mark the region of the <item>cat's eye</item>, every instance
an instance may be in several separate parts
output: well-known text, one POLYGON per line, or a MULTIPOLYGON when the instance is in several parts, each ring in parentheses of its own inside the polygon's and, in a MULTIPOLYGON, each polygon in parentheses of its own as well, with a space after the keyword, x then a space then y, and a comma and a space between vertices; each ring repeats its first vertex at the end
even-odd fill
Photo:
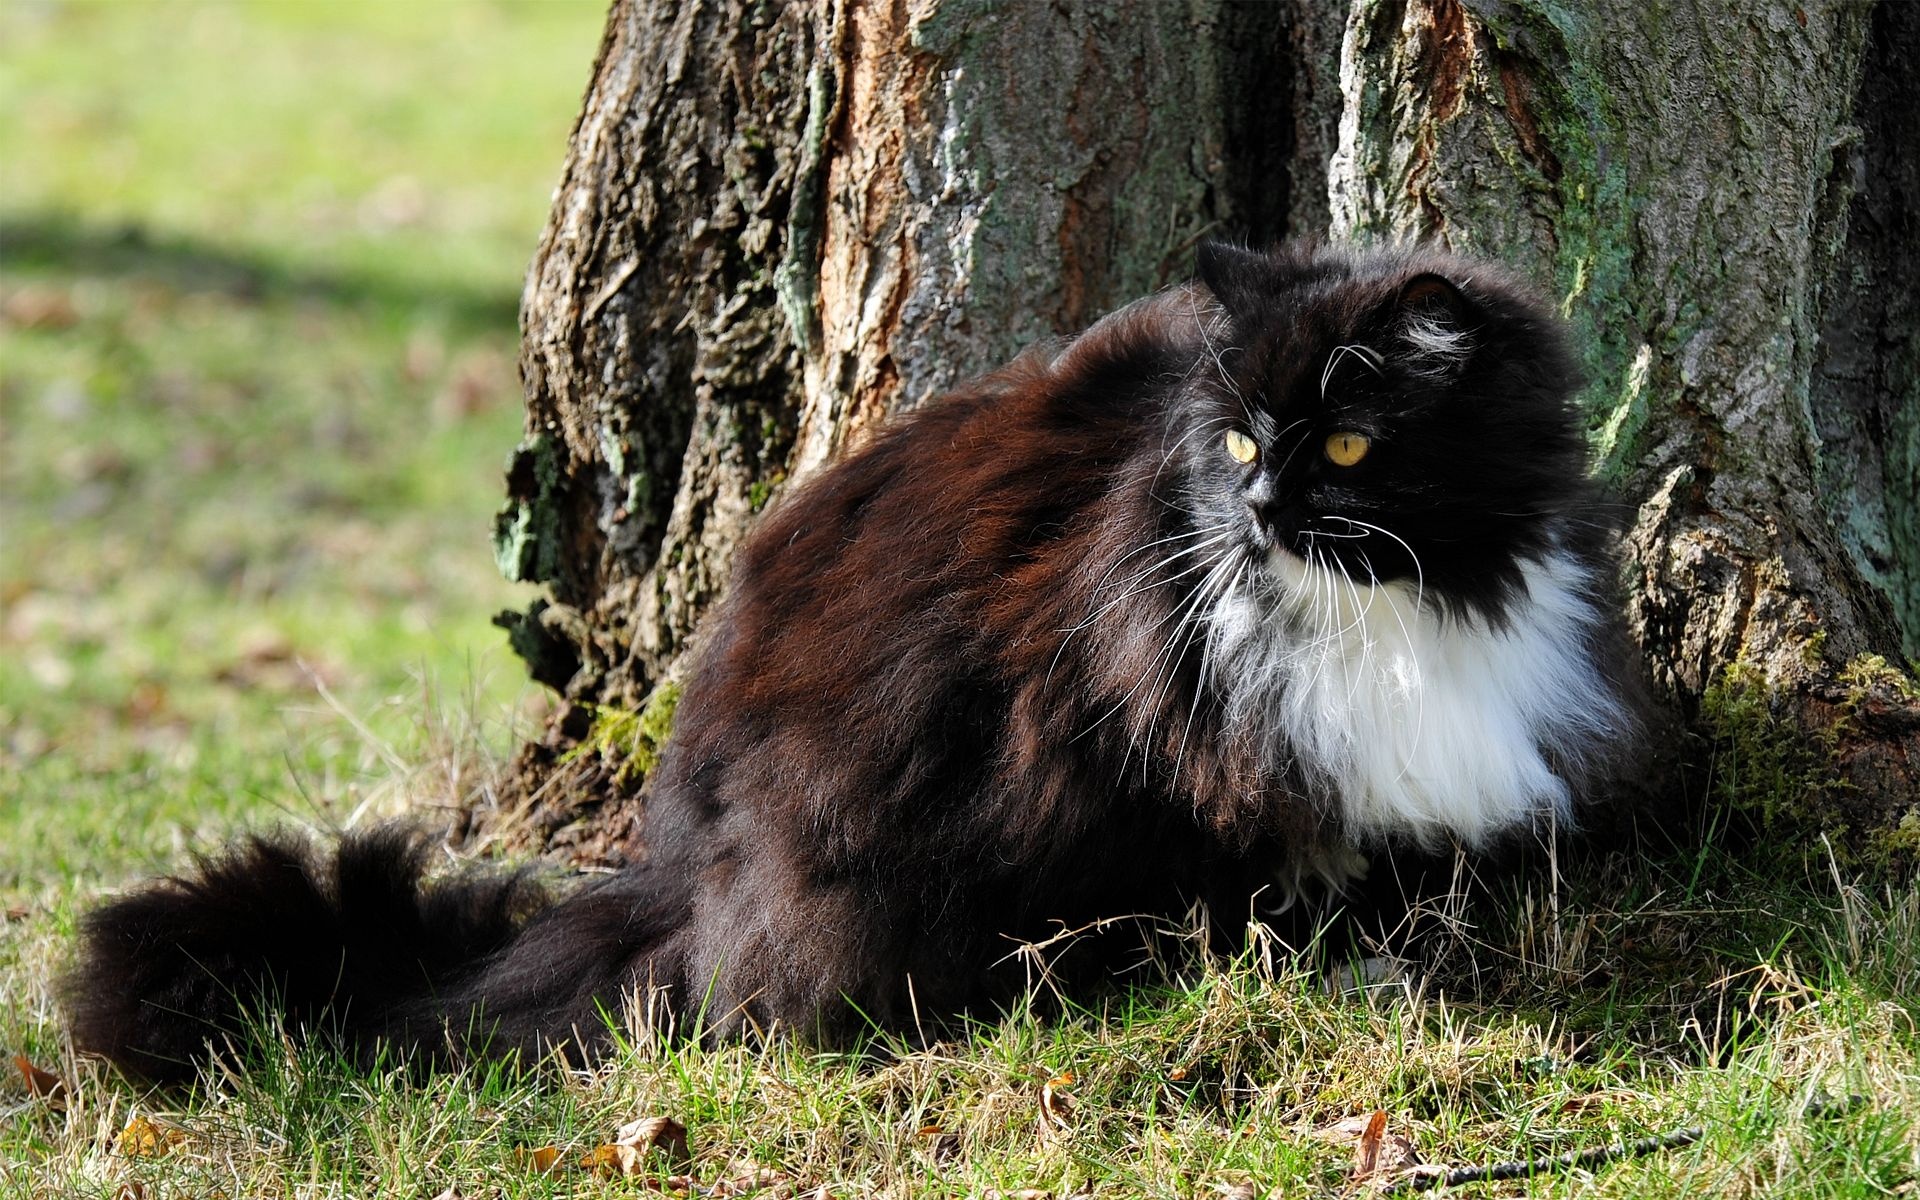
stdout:
POLYGON ((1362 434, 1354 432, 1338 432, 1328 436, 1323 450, 1328 460, 1338 466, 1345 467, 1353 466, 1363 459, 1370 449, 1370 439, 1362 434))
POLYGON ((1258 449, 1256 442, 1244 432, 1236 429, 1229 429, 1225 435, 1225 445, 1228 452, 1235 460, 1243 464, 1250 463, 1257 457, 1258 449))

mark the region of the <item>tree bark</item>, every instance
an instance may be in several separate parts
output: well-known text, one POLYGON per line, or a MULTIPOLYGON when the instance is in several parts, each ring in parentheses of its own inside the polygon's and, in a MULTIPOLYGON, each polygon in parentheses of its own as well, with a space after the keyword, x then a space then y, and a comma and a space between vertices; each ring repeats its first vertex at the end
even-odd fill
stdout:
POLYGON ((1837 834, 1882 831, 1904 816, 1920 786, 1920 727, 1909 681, 1880 663, 1900 660, 1902 607, 1909 653, 1920 630, 1911 619, 1920 564, 1912 555, 1915 470, 1914 276, 1897 272, 1914 254, 1900 134, 1912 132, 1916 38, 1907 6, 1717 0, 1587 4, 1577 18, 1543 0, 1384 0, 1355 6, 1341 62, 1344 113, 1330 180, 1337 237, 1428 237, 1515 264, 1553 289, 1580 331, 1591 383, 1585 394, 1601 470, 1633 505, 1631 619, 1657 686, 1684 713, 1721 740, 1753 732, 1715 727, 1735 713, 1803 734, 1830 752, 1830 771, 1809 767, 1811 825, 1837 834), (1728 704, 1727 687, 1764 694, 1764 712, 1728 704))
POLYGON ((546 584, 549 600, 502 619, 533 674, 569 700, 545 740, 522 757, 524 838, 592 858, 631 850, 633 754, 665 727, 672 671, 725 582, 729 555, 764 504, 896 412, 1186 273, 1200 237, 1427 238, 1508 261, 1559 296, 1579 332, 1591 383, 1584 396, 1602 469, 1634 510, 1632 616, 1656 683, 1683 716, 1712 723, 1730 710, 1715 689, 1759 689, 1770 731, 1814 740, 1849 780, 1848 804, 1884 829, 1920 779, 1920 720, 1898 672, 1867 660, 1920 651, 1914 229, 1915 26, 1910 8, 1785 0, 1595 0, 1575 15, 1545 0, 1328 0, 1055 5, 939 0, 885 3, 616 0, 523 304, 527 436, 514 458, 496 543, 507 575, 546 584))

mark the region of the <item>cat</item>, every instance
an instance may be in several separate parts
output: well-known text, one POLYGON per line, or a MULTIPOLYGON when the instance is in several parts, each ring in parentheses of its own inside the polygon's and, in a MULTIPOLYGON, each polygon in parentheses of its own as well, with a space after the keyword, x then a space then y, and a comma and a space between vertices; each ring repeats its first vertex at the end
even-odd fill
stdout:
MULTIPOLYGON (((1633 753, 1638 731, 1609 524, 1588 468, 1567 334, 1543 301, 1496 267, 1426 248, 1240 247, 1208 242, 1194 278, 1132 304, 910 413, 771 508, 738 554, 723 607, 707 629, 651 785, 641 861, 557 900, 520 874, 426 879, 427 842, 393 828, 348 836, 330 853, 286 837, 259 837, 93 911, 65 995, 75 1044, 151 1080, 184 1079, 265 1007, 365 1058, 384 1046, 418 1064, 602 1046, 624 1003, 707 1038, 784 1030, 829 1042, 1011 999, 1027 983, 1017 947, 1128 914, 1178 916, 1199 902, 1227 926, 1307 893, 1340 893, 1376 858, 1571 827, 1633 753)), ((1114 969, 1111 951, 1082 954, 1082 975, 1114 969)))

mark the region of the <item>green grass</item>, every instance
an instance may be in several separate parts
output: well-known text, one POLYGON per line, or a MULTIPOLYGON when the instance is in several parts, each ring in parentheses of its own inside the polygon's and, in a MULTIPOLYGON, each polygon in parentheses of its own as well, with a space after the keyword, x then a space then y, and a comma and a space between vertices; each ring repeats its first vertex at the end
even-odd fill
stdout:
POLYGON ((66 1081, 64 1104, 36 1098, 0 1063, 0 1195, 113 1197, 640 1195, 646 1182, 529 1170, 526 1151, 552 1145, 569 1165, 636 1116, 669 1115, 690 1127, 692 1160, 656 1167, 710 1185, 770 1169, 765 1195, 824 1185, 836 1196, 975 1195, 1037 1188, 1056 1195, 1352 1194, 1353 1144, 1327 1131, 1377 1111, 1429 1161, 1457 1165, 1555 1153, 1699 1125, 1699 1143, 1591 1170, 1458 1189, 1467 1195, 1885 1197, 1920 1189, 1920 900, 1737 859, 1704 834, 1657 855, 1597 857, 1517 882, 1457 920, 1436 968, 1404 983, 1345 993, 1282 953, 1189 963, 1165 983, 1053 1020, 1019 1012, 927 1049, 881 1042, 844 1056, 785 1046, 693 1050, 640 1039, 596 1072, 475 1070, 421 1086, 267 1035, 249 1072, 211 1074, 192 1094, 149 1094, 71 1054, 52 994, 79 915, 95 898, 245 827, 278 820, 322 827, 473 802, 541 704, 486 618, 531 598, 496 576, 487 537, 503 458, 519 438, 513 309, 599 30, 594 4, 29 4, 0 10, 0 590, 0 1056, 22 1055, 66 1081), (137 1114, 182 1130, 165 1155, 127 1155, 116 1139, 137 1114), (1043 1086, 1070 1071, 1071 1111, 1043 1127, 1043 1086))

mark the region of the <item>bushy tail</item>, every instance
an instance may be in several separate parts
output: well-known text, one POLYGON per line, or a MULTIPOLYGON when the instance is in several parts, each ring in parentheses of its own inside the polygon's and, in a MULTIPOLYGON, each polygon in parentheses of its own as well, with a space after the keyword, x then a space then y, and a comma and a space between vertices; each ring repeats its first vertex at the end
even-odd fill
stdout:
POLYGON ((443 1062, 470 1054, 538 1053, 563 1041, 591 1043, 605 1036, 605 1013, 618 1013, 625 990, 654 981, 671 991, 679 976, 673 933, 684 923, 684 902, 639 869, 618 875, 556 903, 524 873, 425 881, 431 844, 414 833, 389 829, 347 836, 331 855, 291 836, 252 837, 186 875, 163 878, 88 915, 81 961, 64 982, 64 997, 75 1044, 155 1082, 189 1079, 207 1058, 240 1041, 269 1014, 280 1013, 287 1026, 338 1038, 344 1050, 365 1061, 383 1044, 413 1063, 443 1062))

